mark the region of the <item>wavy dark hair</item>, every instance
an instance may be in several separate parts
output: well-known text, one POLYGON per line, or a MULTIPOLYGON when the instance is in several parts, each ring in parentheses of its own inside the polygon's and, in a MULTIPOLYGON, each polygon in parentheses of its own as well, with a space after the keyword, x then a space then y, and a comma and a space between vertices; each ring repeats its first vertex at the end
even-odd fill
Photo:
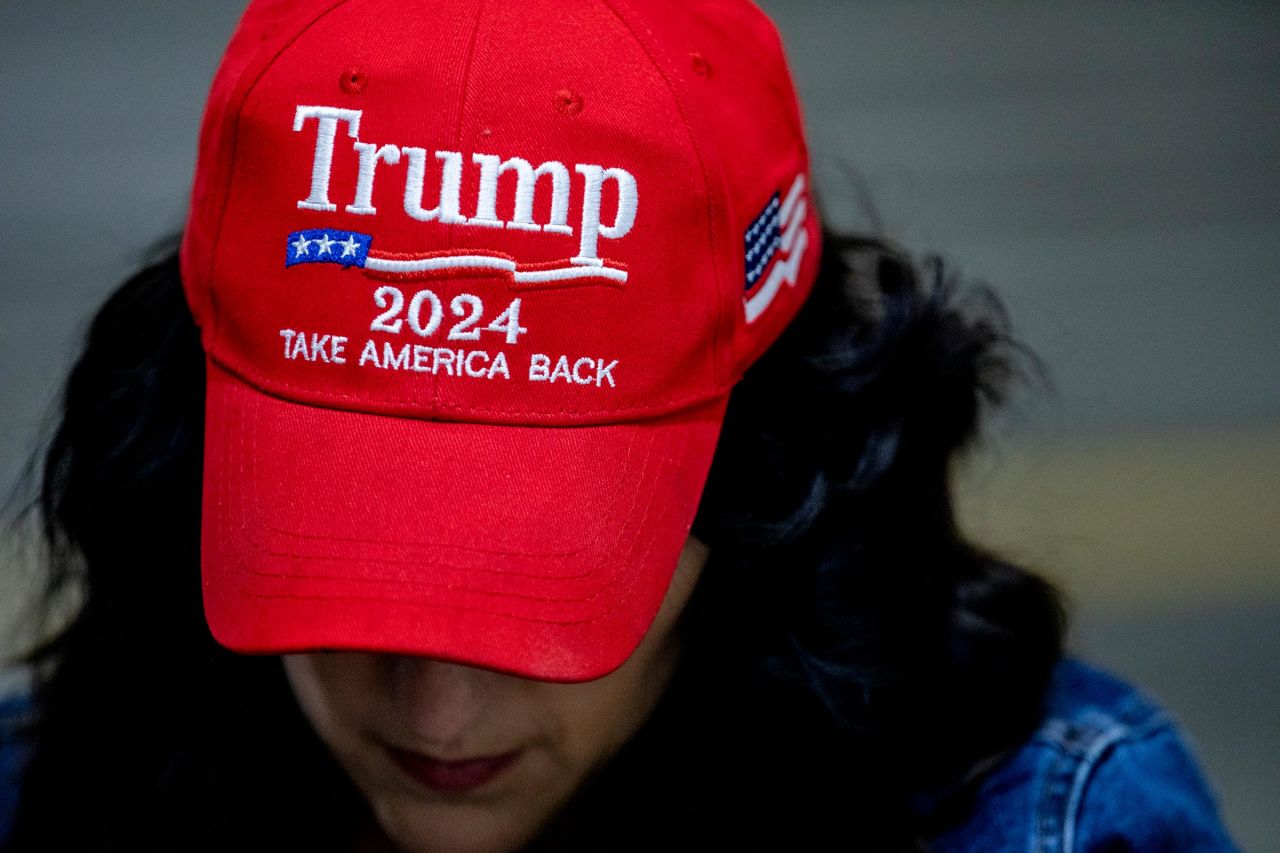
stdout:
MULTIPOLYGON (((983 288, 962 291, 937 259, 918 264, 883 240, 827 235, 818 282, 802 313, 735 389, 693 532, 711 545, 711 557, 683 616, 684 652, 670 688, 645 726, 581 792, 535 845, 539 850, 814 849, 923 850, 931 834, 968 813, 976 771, 1029 736, 1041 713, 1042 694, 1061 651, 1064 617, 1056 592, 1045 581, 964 541, 954 521, 949 469, 1031 358, 1011 338, 1000 303, 983 288)), ((203 620, 198 564, 204 357, 181 287, 176 252, 171 250, 116 290, 97 314, 65 389, 61 423, 43 458, 37 511, 49 557, 44 609, 77 596, 76 615, 24 658, 36 674, 37 720, 10 850, 129 851, 319 850, 348 848, 365 805, 304 720, 286 684, 278 658, 237 656, 214 643, 203 620)))

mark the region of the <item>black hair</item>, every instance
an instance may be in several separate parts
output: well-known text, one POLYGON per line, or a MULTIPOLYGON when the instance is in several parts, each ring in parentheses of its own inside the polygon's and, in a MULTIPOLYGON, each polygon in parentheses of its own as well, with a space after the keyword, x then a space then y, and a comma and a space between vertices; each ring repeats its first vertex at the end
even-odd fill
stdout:
MULTIPOLYGON (((1060 654, 1065 617, 1048 583, 964 541, 954 520, 949 469, 1030 357, 1014 343, 997 299, 978 288, 969 301, 937 259, 918 264, 883 240, 827 235, 818 282, 802 312, 734 390, 693 532, 712 546, 710 560, 683 616, 684 652, 670 688, 646 725, 553 823, 536 847, 549 850, 760 849, 925 850, 929 834, 966 814, 977 768, 1023 740, 1037 724, 1044 687, 1060 654)), ((74 616, 24 658, 36 674, 37 721, 9 851, 158 851, 340 849, 349 842, 366 806, 302 717, 276 658, 233 655, 212 641, 202 615, 198 566, 204 357, 181 287, 176 252, 172 251, 125 282, 99 310, 65 388, 61 423, 44 456, 38 509, 48 550, 45 613, 77 599, 74 616)))

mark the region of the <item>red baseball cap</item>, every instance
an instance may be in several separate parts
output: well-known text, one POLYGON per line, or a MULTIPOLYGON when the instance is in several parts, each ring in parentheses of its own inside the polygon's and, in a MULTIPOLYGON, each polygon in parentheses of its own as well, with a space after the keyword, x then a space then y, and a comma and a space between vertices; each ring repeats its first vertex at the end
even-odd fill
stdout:
POLYGON ((662 601, 699 502, 731 388, 797 312, 819 264, 819 226, 808 196, 808 160, 797 102, 776 31, 764 15, 745 0, 264 0, 250 4, 225 54, 208 101, 181 260, 185 288, 208 358, 201 564, 206 616, 216 640, 238 652, 350 649, 430 656, 547 680, 583 681, 611 672, 635 650, 662 601))

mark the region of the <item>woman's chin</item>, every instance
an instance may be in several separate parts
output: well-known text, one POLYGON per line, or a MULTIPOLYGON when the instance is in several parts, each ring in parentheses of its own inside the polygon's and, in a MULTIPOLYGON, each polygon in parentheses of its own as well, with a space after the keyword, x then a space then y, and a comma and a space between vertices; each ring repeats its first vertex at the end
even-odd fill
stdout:
POLYGON ((396 793, 373 805, 379 832, 389 842, 375 846, 375 850, 394 850, 398 853, 504 853, 525 848, 557 811, 557 804, 549 803, 538 809, 535 797, 496 797, 445 799, 416 797, 411 794, 396 793))
POLYGON ((390 844, 379 845, 403 853, 504 853, 521 850, 534 838, 541 824, 524 816, 511 813, 497 806, 468 803, 447 803, 398 800, 381 805, 375 810, 380 832, 390 844))

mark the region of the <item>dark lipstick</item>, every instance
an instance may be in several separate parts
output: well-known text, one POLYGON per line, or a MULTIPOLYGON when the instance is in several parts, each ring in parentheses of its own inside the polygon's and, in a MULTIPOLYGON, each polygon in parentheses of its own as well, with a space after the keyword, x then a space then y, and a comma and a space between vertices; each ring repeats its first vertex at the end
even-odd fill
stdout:
POLYGON ((499 755, 456 761, 441 761, 415 752, 388 747, 389 754, 400 769, 424 786, 443 793, 461 793, 481 786, 494 778, 511 765, 519 756, 521 752, 515 751, 499 755))

